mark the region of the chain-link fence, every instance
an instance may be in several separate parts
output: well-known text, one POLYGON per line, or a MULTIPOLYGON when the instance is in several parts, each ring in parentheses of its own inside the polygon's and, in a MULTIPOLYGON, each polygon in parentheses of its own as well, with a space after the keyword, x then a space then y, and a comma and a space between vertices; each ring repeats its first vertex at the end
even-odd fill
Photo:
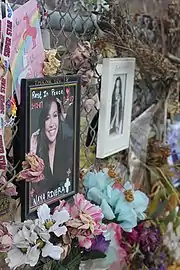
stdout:
MULTIPOLYGON (((94 164, 95 160, 96 136, 97 135, 98 123, 99 98, 100 94, 101 78, 99 69, 100 69, 101 60, 94 53, 89 44, 82 42, 89 41, 87 42, 95 41, 99 30, 98 22, 101 18, 102 12, 103 10, 102 3, 94 1, 83 1, 79 0, 75 1, 67 0, 37 0, 40 13, 41 26, 44 48, 47 49, 57 49, 57 56, 61 61, 61 67, 58 73, 77 73, 81 75, 84 80, 81 93, 81 131, 80 135, 81 143, 81 160, 80 164, 81 168, 89 167, 94 164), (81 56, 88 51, 88 56, 86 55, 82 62, 81 56), (84 47, 77 47, 79 43, 84 47), (87 65, 83 64, 85 60, 87 65), (91 71, 93 71, 93 75, 92 77, 91 71)), ((135 82, 134 91, 134 98, 132 112, 132 119, 134 119, 156 101, 153 89, 149 88, 137 71, 135 82)), ((14 10, 28 1, 24 0, 11 1, 14 10)))

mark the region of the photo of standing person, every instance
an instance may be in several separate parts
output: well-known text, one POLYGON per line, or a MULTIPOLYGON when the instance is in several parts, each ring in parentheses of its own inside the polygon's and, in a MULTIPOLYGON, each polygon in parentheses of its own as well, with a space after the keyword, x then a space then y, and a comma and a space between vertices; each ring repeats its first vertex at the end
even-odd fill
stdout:
POLYGON ((44 180, 36 184, 32 185, 37 194, 47 193, 49 191, 54 190, 59 187, 64 185, 67 177, 67 171, 70 170, 72 171, 73 161, 73 130, 65 123, 64 119, 62 106, 60 100, 53 96, 49 95, 43 99, 43 105, 42 109, 40 113, 38 124, 38 129, 32 134, 31 139, 31 143, 30 147, 32 152, 36 154, 43 159, 45 166, 44 172, 45 178, 44 180))
POLYGON ((115 79, 113 91, 112 96, 111 108, 110 123, 110 128, 109 132, 110 134, 114 133, 118 134, 123 132, 123 105, 122 86, 122 81, 120 76, 115 79))

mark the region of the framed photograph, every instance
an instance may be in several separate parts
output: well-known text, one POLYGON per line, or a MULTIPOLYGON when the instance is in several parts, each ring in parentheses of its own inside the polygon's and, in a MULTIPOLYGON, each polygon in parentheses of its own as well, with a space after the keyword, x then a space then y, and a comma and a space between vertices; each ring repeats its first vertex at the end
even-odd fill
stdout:
POLYGON ((62 199, 69 199, 78 191, 79 173, 79 151, 80 107, 80 85, 78 76, 60 76, 56 77, 35 79, 23 79, 21 85, 21 94, 20 117, 19 136, 21 144, 20 147, 22 150, 20 160, 25 160, 25 154, 32 152, 44 160, 44 180, 37 183, 23 183, 21 189, 22 220, 26 218, 36 210, 38 206, 44 203, 54 206, 62 199))
POLYGON ((104 158, 125 149, 129 146, 130 131, 131 119, 132 108, 133 94, 134 78, 135 66, 135 58, 107 58, 103 59, 101 91, 100 104, 100 111, 98 128, 97 145, 97 152, 96 154, 97 158, 104 158))

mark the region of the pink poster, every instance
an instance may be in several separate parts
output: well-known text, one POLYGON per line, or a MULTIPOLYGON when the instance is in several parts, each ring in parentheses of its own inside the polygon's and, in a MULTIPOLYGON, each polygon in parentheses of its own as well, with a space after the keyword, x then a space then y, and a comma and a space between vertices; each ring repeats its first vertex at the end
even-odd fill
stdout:
POLYGON ((12 49, 10 62, 11 70, 13 78, 13 87, 16 93, 19 104, 20 102, 20 91, 21 79, 26 78, 35 78, 43 76, 42 71, 44 59, 44 52, 41 34, 40 26, 38 9, 36 0, 30 0, 25 4, 20 7, 14 11, 13 22, 13 28, 12 49))

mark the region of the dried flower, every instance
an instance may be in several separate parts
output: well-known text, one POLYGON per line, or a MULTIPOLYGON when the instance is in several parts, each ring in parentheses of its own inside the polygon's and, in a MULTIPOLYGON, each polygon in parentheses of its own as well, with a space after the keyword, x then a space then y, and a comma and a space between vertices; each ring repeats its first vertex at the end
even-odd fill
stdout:
POLYGON ((169 157, 170 153, 170 149, 169 145, 166 145, 159 141, 155 140, 150 140, 149 143, 147 151, 148 155, 147 156, 147 164, 150 165, 160 167, 166 164, 167 164, 167 158, 169 157))
POLYGON ((116 172, 114 170, 110 169, 109 168, 108 173, 109 177, 114 178, 116 178, 116 172))
POLYGON ((92 49, 90 43, 87 41, 86 41, 81 44, 78 44, 76 49, 72 52, 71 57, 70 57, 75 70, 77 73, 77 74, 81 76, 81 82, 82 86, 88 86, 90 83, 93 76, 93 63, 91 62, 94 62, 92 58, 92 49))
POLYGON ((61 62, 56 58, 57 51, 55 50, 46 50, 45 53, 45 58, 43 70, 43 74, 47 76, 52 76, 57 74, 58 70, 60 67, 61 62))
POLYGON ((0 222, 0 252, 6 252, 11 248, 12 242, 12 236, 9 231, 9 224, 4 222, 0 222))
POLYGON ((5 185, 5 186, 1 192, 7 196, 11 197, 12 196, 16 196, 17 194, 16 187, 12 182, 8 182, 5 175, 2 175, 0 179, 0 186, 3 185, 1 186, 5 185))
POLYGON ((147 224, 148 223, 142 223, 137 227, 138 235, 138 239, 137 239, 140 245, 140 248, 142 252, 155 252, 155 251, 162 243, 162 236, 160 231, 156 226, 147 224))
POLYGON ((27 181, 28 182, 36 183, 44 179, 44 173, 43 175, 44 169, 44 161, 36 155, 34 153, 30 153, 26 155, 26 159, 23 163, 22 161, 22 168, 23 168, 21 172, 19 173, 18 178, 19 179, 23 179, 27 181))

